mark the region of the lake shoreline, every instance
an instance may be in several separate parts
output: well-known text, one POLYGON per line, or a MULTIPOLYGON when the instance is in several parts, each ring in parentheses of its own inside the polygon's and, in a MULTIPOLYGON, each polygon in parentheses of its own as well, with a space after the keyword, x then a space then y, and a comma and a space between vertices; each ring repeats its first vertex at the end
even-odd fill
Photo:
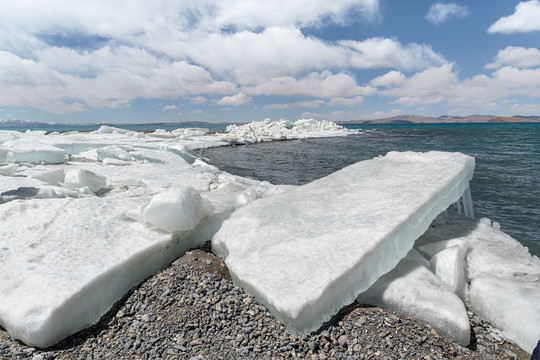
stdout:
POLYGON ((190 358, 198 356, 202 359, 227 358, 289 358, 293 357, 319 359, 332 358, 403 358, 434 359, 445 358, 468 359, 529 359, 529 355, 510 342, 503 340, 498 331, 469 311, 472 333, 470 346, 464 347, 454 343, 417 321, 377 307, 366 307, 355 303, 344 308, 320 329, 312 334, 302 337, 293 336, 257 301, 232 284, 225 264, 211 252, 209 242, 203 246, 187 253, 169 266, 135 287, 91 328, 83 330, 47 349, 32 348, 12 339, 4 330, 0 330, 0 358, 29 359, 68 359, 113 357, 118 358, 190 358))

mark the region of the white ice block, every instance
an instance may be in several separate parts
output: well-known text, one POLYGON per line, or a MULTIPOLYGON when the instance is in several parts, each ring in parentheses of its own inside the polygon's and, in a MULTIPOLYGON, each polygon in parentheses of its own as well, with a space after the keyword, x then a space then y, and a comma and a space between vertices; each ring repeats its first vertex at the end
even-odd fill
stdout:
POLYGON ((540 338, 540 281, 526 281, 514 279, 502 279, 494 276, 492 277, 480 277, 472 279, 468 295, 468 306, 481 317, 488 320, 496 327, 502 330, 503 334, 529 353, 532 352, 540 338))
POLYGON ((430 270, 444 283, 448 290, 450 290, 462 299, 465 299, 465 286, 464 263, 464 257, 466 252, 466 248, 464 249, 456 245, 441 251, 431 258, 430 263, 430 270))
POLYGON ((531 354, 540 336, 540 276, 540 259, 530 254, 519 242, 491 225, 490 219, 481 219, 477 221, 449 214, 441 214, 426 233, 416 241, 418 248, 428 250, 466 243, 468 244, 464 265, 465 278, 471 284, 466 288, 465 297, 466 303, 469 308, 501 330, 504 335, 531 354))
POLYGON ((39 163, 57 164, 65 162, 66 151, 48 144, 42 143, 31 137, 27 139, 21 139, 5 142, 3 145, 7 150, 5 161, 14 163, 18 162, 39 163))
POLYGON ((236 211, 213 238, 213 250, 225 260, 235 282, 257 298, 292 332, 304 334, 316 329, 344 306, 350 303, 377 280, 380 276, 394 268, 413 246, 415 240, 424 233, 436 216, 462 196, 474 172, 474 158, 458 153, 431 152, 427 153, 391 152, 385 156, 354 164, 326 177, 279 195, 257 200, 236 211))
POLYGON ((429 325, 439 333, 464 346, 470 343, 470 326, 466 309, 461 300, 443 284, 439 278, 423 265, 423 257, 413 248, 406 257, 400 261, 398 265, 388 273, 382 276, 365 292, 359 295, 357 299, 359 303, 379 306, 397 313, 415 318, 425 324, 429 325))
POLYGON ((148 202, 149 198, 140 197, 122 198, 108 198, 88 197, 79 199, 66 199, 13 201, 0 206, 0 298, 0 323, 14 338, 19 339, 31 346, 47 347, 78 331, 97 322, 103 314, 133 286, 173 261, 186 251, 207 241, 231 211, 232 207, 224 207, 207 217, 192 231, 171 234, 132 220, 123 214, 127 211, 148 202))
POLYGON ((18 166, 18 164, 1 164, 0 162, 0 176, 14 176, 17 170, 18 166))
POLYGON ((202 198, 194 188, 189 186, 170 188, 153 196, 149 203, 142 206, 135 211, 128 212, 127 215, 139 221, 142 221, 159 227, 167 232, 184 231, 188 231, 194 229, 199 222, 213 211, 211 203, 206 199, 202 198))
POLYGON ((65 176, 64 184, 63 185, 71 189, 75 190, 87 187, 94 193, 98 193, 102 189, 106 188, 107 182, 106 177, 102 175, 86 169, 79 168, 79 169, 68 171, 65 176))

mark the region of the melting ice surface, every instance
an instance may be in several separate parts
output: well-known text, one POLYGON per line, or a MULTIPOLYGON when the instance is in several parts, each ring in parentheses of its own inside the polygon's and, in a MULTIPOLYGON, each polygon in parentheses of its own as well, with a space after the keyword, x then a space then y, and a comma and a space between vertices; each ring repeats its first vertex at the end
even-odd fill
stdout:
POLYGON ((262 122, 230 127, 227 134, 210 134, 204 129, 157 130, 148 134, 106 127, 92 133, 57 133, 0 131, 0 323, 11 335, 32 346, 47 347, 81 329, 94 324, 125 292, 188 250, 212 238, 231 213, 235 214, 214 239, 214 249, 230 263, 237 282, 256 295, 292 330, 312 329, 358 295, 360 300, 376 302, 395 311, 412 315, 436 328, 438 323, 450 325, 446 335, 458 342, 466 343, 460 298, 530 353, 533 340, 539 336, 532 326, 539 321, 539 261, 513 239, 491 226, 486 219, 479 222, 462 217, 437 219, 411 250, 415 239, 424 233, 433 218, 463 193, 472 174, 472 159, 461 154, 435 153, 395 153, 347 168, 327 178, 299 188, 280 186, 231 175, 205 163, 191 150, 209 147, 305 137, 344 136, 348 133, 332 123, 306 120, 262 122), (283 279, 280 284, 254 266, 251 275, 235 257, 246 252, 248 261, 261 260, 259 265, 281 269, 297 279, 283 279), (354 249, 351 245, 358 230, 359 212, 365 214, 361 220, 378 242, 354 249), (276 300, 285 288, 307 287, 308 291, 276 300), (305 276, 304 257, 316 259, 309 265, 317 276, 305 276), (360 184, 387 189, 385 193, 361 190, 360 184), (410 302, 393 301, 409 289, 410 302), (525 314, 512 319, 516 302, 525 314), (258 248, 257 239, 271 240, 267 247, 258 248), (453 303, 440 304, 441 298, 452 298, 453 303), (246 235, 244 244, 234 239, 246 235), (280 236, 291 242, 273 241, 280 236), (334 241, 338 235, 347 241, 334 241), (443 296, 428 296, 436 291, 443 296), (429 316, 420 316, 429 308, 429 316), (410 291, 414 282, 417 292, 410 291), (284 212, 292 215, 284 220, 284 212))

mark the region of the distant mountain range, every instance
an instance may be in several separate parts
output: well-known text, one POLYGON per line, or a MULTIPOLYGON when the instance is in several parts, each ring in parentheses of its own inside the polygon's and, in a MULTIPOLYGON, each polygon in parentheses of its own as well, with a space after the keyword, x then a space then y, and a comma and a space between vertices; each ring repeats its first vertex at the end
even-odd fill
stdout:
MULTIPOLYGON (((339 124, 371 124, 428 123, 477 123, 500 122, 540 122, 540 116, 530 116, 514 115, 510 117, 506 117, 490 115, 481 115, 476 114, 465 116, 453 116, 445 115, 437 117, 410 115, 400 115, 392 117, 368 120, 336 121, 339 124)), ((151 123, 123 124, 105 123, 60 123, 44 122, 24 120, 6 120, 0 119, 0 128, 4 127, 27 126, 58 125, 69 127, 70 126, 78 127, 83 126, 96 126, 105 125, 109 126, 128 125, 137 125, 141 126, 148 125, 157 126, 161 125, 174 126, 174 125, 183 126, 202 127, 216 125, 245 124, 243 123, 219 122, 219 123, 195 121, 168 123, 163 122, 151 123)))
POLYGON ((386 118, 367 120, 341 121, 337 124, 368 124, 372 123, 374 124, 381 123, 379 124, 391 123, 395 124, 400 123, 477 123, 500 122, 540 122, 540 116, 530 116, 514 115, 510 117, 506 117, 490 115, 483 115, 473 114, 475 115, 461 116, 453 116, 445 115, 437 117, 433 117, 412 115, 402 115, 386 118))

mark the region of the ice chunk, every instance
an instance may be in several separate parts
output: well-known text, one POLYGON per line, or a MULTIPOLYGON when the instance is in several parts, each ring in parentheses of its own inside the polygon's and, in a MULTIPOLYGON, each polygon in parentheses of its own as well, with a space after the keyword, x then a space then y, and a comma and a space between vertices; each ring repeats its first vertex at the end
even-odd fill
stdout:
POLYGON ((56 186, 64 182, 65 178, 64 168, 62 167, 57 168, 43 167, 34 168, 30 171, 25 172, 30 176, 43 182, 51 185, 56 186))
POLYGON ((96 173, 85 169, 79 168, 80 169, 68 171, 65 177, 64 186, 69 188, 75 190, 87 187, 89 189, 94 193, 98 193, 100 190, 105 189, 107 185, 107 181, 105 176, 96 173))
POLYGON ((0 164, 0 176, 14 176, 18 168, 18 164, 0 164))
POLYGON ((62 149, 37 141, 29 137, 6 142, 2 145, 7 149, 6 162, 11 162, 46 163, 53 164, 64 163, 65 159, 66 151, 62 149))
POLYGON ((476 313, 496 326, 511 340, 530 353, 540 337, 540 286, 540 260, 528 252, 526 248, 510 236, 491 226, 491 222, 487 218, 477 221, 449 214, 442 214, 433 222, 433 226, 421 237, 417 241, 421 249, 425 249, 429 246, 441 246, 437 243, 468 242, 468 248, 465 259, 465 276, 470 285, 466 288, 465 297, 467 306, 476 313))
POLYGON ((127 134, 132 133, 132 131, 114 127, 103 125, 99 128, 99 129, 95 131, 95 133, 100 134, 127 134))
POLYGON ((326 177, 282 194, 253 201, 236 211, 213 238, 213 250, 225 260, 235 282, 254 295, 292 332, 304 334, 314 330, 371 285, 383 274, 391 270, 411 249, 416 238, 425 232, 434 218, 462 195, 473 175, 474 158, 458 153, 431 152, 427 153, 391 153, 386 156, 354 164, 326 177))
POLYGON ((445 240, 437 241, 421 245, 419 244, 420 240, 415 243, 415 247, 425 258, 430 259, 438 253, 448 248, 457 246, 465 253, 468 248, 468 241, 466 237, 445 240))
POLYGON ((535 347, 540 336, 540 285, 539 281, 532 282, 511 280, 494 277, 479 277, 472 280, 468 294, 468 306, 481 317, 488 320, 496 327, 501 329, 504 335, 513 341, 530 354, 535 347))
POLYGON ((137 220, 143 221, 159 227, 164 230, 170 232, 191 230, 205 217, 213 210, 211 203, 207 200, 201 197, 193 187, 187 186, 168 189, 152 197, 149 203, 143 206, 135 212, 128 212, 127 215, 137 220))
POLYGON ((430 269, 444 284, 448 289, 458 295, 461 299, 465 299, 465 287, 464 262, 464 257, 466 252, 466 248, 462 248, 456 245, 441 251, 431 258, 430 263, 430 269))
POLYGON ((131 159, 130 153, 118 146, 114 145, 107 146, 93 149, 80 153, 72 159, 87 159, 91 161, 102 161, 107 158, 120 160, 125 161, 130 161, 131 159))
POLYGON ((440 280, 424 266, 424 258, 413 248, 409 253, 393 270, 379 278, 368 290, 358 296, 357 301, 361 303, 379 306, 403 315, 413 317, 425 324, 429 325, 441 334, 464 346, 469 344, 470 338, 470 326, 466 309, 463 303, 454 293, 450 292, 440 280))

